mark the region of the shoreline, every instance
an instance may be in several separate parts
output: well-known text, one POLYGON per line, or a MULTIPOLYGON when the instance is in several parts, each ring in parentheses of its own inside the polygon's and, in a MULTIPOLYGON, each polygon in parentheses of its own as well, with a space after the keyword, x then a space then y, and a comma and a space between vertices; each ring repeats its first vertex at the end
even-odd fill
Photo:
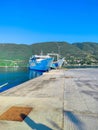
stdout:
MULTIPOLYGON (((88 67, 98 67, 98 65, 80 65, 82 66, 76 65, 67 65, 65 66, 64 66, 60 69, 63 69, 67 67, 73 67, 82 68, 85 67, 83 68, 88 67)), ((28 68, 28 66, 0 66, 0 68, 28 68)))

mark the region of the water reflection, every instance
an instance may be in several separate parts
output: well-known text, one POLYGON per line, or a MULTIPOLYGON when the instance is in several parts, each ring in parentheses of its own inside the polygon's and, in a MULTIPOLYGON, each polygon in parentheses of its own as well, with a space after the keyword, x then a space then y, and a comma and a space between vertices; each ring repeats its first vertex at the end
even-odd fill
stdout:
POLYGON ((29 70, 29 79, 35 78, 43 74, 41 71, 39 71, 29 70))
POLYGON ((12 68, 0 68, 0 92, 6 91, 7 90, 20 84, 29 80, 37 77, 43 74, 43 73, 38 71, 28 70, 28 68, 16 68, 18 69, 12 68))

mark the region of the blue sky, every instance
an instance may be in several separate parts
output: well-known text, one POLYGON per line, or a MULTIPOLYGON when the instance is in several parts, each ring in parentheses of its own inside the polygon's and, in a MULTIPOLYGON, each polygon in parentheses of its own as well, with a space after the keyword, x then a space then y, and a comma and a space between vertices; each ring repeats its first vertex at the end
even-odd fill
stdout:
POLYGON ((39 42, 52 41, 66 41, 71 43, 76 42, 86 42, 84 41, 98 42, 98 0, 0 0, 0 43, 19 43, 30 44, 39 42))

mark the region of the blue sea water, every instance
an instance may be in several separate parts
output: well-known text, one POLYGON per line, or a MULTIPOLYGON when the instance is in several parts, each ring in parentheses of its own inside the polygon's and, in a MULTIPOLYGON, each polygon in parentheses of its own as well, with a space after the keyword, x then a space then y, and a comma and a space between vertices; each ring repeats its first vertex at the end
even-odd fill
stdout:
POLYGON ((28 70, 28 68, 0 68, 0 93, 7 90, 20 84, 31 79, 38 77, 38 76, 42 75, 42 72, 32 71, 34 70, 28 70))

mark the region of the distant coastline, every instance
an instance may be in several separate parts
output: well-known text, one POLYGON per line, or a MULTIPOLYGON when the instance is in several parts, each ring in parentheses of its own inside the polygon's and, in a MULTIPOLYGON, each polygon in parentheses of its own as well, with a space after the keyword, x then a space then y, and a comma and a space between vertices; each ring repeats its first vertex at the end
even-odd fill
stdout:
POLYGON ((70 65, 68 66, 64 66, 64 68, 68 68, 69 69, 74 68, 72 69, 77 68, 98 68, 98 65, 87 65, 83 66, 85 65, 81 66, 77 65, 71 65, 73 66, 70 65))
MULTIPOLYGON (((73 68, 98 68, 98 65, 84 65, 86 66, 82 65, 83 66, 75 65, 69 65, 67 66, 63 66, 62 69, 65 68, 70 68, 68 69, 73 68)), ((28 68, 28 66, 0 66, 0 68, 28 68)))

